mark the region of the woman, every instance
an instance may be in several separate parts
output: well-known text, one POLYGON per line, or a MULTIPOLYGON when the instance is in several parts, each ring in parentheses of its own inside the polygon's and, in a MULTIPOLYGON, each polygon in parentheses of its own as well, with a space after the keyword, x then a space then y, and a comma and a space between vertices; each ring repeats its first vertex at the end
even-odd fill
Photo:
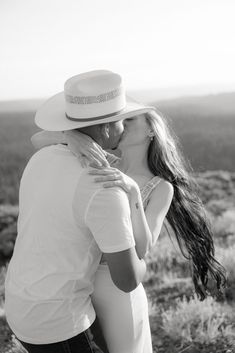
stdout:
MULTIPOLYGON (((119 145, 120 159, 112 158, 116 168, 110 167, 90 170, 90 174, 97 174, 96 181, 104 183, 103 187, 110 187, 117 186, 121 187, 128 193, 131 210, 133 230, 136 242, 136 247, 139 257, 143 258, 151 247, 155 245, 165 217, 173 229, 182 253, 191 262, 193 281, 197 295, 203 300, 207 294, 207 285, 209 276, 214 279, 219 290, 225 282, 223 267, 214 259, 214 248, 212 236, 202 204, 196 193, 194 184, 187 172, 181 157, 175 140, 169 129, 165 120, 158 112, 154 111, 124 121, 125 131, 119 145), (133 178, 141 190, 142 202, 136 202, 138 190, 133 192, 133 178)), ((127 294, 122 292, 116 288, 111 279, 108 268, 104 258, 97 271, 92 299, 103 329, 106 340, 111 353, 131 352, 146 353, 152 352, 151 339, 148 317, 147 298, 142 285, 132 292, 127 294)), ((66 137, 70 149, 78 155, 84 154, 90 158, 90 152, 95 148, 94 143, 88 144, 89 139, 80 136, 80 140, 75 139, 73 133, 69 133, 66 137)), ((39 146, 44 138, 44 144, 57 142, 54 134, 34 137, 34 144, 39 146)), ((100 152, 98 147, 93 157, 97 159, 100 152)), ((63 140, 60 134, 59 140, 63 140)))

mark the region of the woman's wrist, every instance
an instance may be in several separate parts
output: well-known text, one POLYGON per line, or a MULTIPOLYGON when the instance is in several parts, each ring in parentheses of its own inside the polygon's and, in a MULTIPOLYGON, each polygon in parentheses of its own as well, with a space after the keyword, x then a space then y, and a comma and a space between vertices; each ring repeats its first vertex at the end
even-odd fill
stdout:
POLYGON ((141 193, 139 188, 138 185, 135 188, 134 186, 130 193, 130 200, 131 206, 137 209, 139 209, 140 205, 142 202, 141 193))
POLYGON ((141 195, 139 187, 137 183, 133 183, 132 188, 131 186, 130 193, 131 197, 136 198, 142 197, 141 196, 141 195))

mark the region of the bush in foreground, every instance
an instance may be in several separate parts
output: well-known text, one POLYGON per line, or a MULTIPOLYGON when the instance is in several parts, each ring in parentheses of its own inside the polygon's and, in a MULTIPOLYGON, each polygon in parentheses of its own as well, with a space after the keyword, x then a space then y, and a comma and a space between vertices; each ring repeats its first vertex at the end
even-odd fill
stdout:
POLYGON ((194 298, 188 301, 185 297, 183 300, 176 300, 176 306, 170 308, 162 313, 162 322, 164 331, 173 339, 181 342, 183 346, 189 343, 197 343, 206 345, 223 341, 226 341, 230 345, 235 347, 235 331, 231 323, 234 318, 229 315, 227 307, 218 303, 213 298, 209 297, 203 302, 196 298, 194 298))

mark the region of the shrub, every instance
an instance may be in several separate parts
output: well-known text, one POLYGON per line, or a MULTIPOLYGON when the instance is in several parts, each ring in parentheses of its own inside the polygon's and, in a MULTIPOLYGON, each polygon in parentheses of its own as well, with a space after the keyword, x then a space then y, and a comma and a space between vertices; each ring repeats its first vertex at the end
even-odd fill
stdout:
POLYGON ((17 224, 18 210, 18 206, 4 205, 0 205, 0 265, 5 264, 8 259, 12 256, 13 251, 16 237, 17 233, 17 224))
POLYGON ((18 206, 6 205, 0 205, 0 231, 4 230, 7 227, 13 223, 17 221, 18 213, 18 206))
POLYGON ((234 207, 234 202, 232 202, 232 200, 225 199, 217 200, 211 199, 207 202, 206 206, 207 210, 211 213, 212 213, 214 217, 220 216, 226 211, 234 207))
POLYGON ((215 236, 223 247, 230 245, 231 242, 235 243, 235 209, 233 208, 226 211, 220 216, 215 218, 213 224, 213 232, 215 236))
POLYGON ((202 302, 195 298, 188 301, 185 297, 181 300, 176 300, 176 307, 170 307, 170 309, 162 313, 163 330, 173 339, 182 341, 182 345, 191 342, 204 344, 208 344, 225 338, 229 341, 233 340, 235 333, 230 322, 230 318, 224 311, 224 307, 220 304, 216 302, 210 297, 202 302))
POLYGON ((16 338, 13 334, 10 341, 5 345, 5 348, 4 353, 27 353, 27 352, 16 338))
POLYGON ((235 243, 234 245, 230 247, 225 249, 223 248, 217 248, 216 251, 216 257, 223 266, 225 267, 227 276, 227 287, 225 290, 225 298, 229 301, 234 301, 235 299, 235 255, 234 257, 235 251, 235 243))

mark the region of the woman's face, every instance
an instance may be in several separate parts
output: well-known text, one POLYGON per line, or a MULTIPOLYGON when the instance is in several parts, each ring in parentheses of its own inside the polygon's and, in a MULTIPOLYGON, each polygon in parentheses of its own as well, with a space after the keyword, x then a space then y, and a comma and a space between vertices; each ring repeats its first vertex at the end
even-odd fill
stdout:
POLYGON ((119 146, 121 148, 127 146, 137 145, 144 144, 150 142, 149 134, 151 129, 145 118, 144 114, 136 116, 126 119, 123 122, 124 128, 124 132, 120 141, 119 146))

